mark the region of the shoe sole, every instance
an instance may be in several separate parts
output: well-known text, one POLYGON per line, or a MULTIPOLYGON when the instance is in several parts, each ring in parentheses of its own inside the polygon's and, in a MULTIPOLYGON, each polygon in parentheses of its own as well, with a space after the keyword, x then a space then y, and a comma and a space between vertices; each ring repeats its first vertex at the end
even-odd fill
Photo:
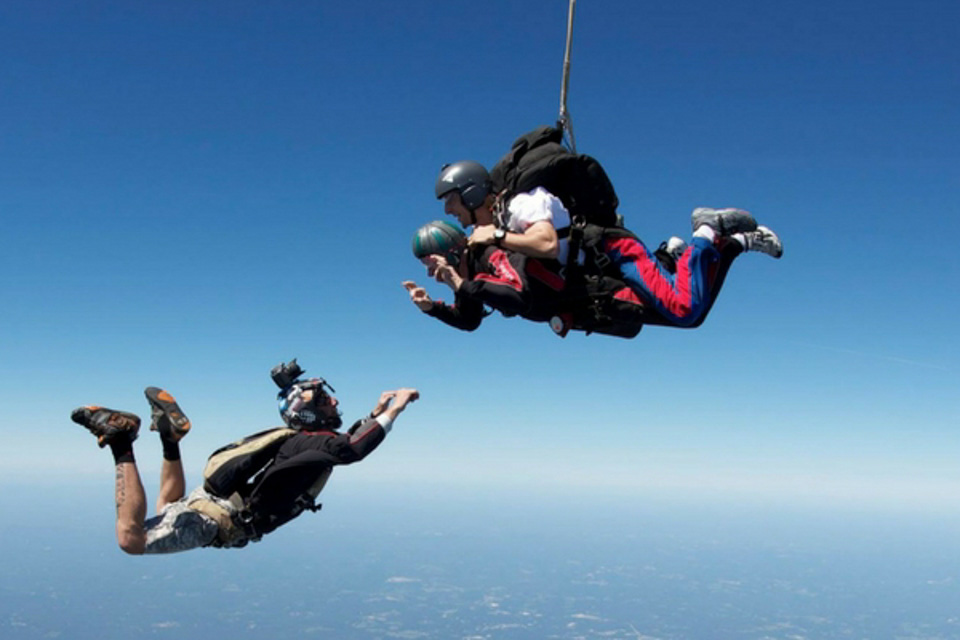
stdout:
MULTIPOLYGON (((145 390, 145 395, 152 409, 154 408, 161 412, 168 420, 170 427, 170 436, 176 441, 182 439, 190 430, 191 424, 171 394, 162 389, 148 386, 145 390)), ((152 420, 150 430, 155 431, 161 431, 156 420, 152 420)), ((167 435, 161 432, 161 436, 167 435)))

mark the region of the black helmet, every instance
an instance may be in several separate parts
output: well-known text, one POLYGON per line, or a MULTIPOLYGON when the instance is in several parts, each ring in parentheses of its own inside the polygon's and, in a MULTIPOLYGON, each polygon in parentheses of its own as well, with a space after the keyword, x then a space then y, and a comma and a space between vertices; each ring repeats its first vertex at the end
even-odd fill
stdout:
POLYGON ((412 249, 415 256, 420 259, 430 255, 441 255, 446 259, 447 263, 454 266, 458 265, 467 241, 465 232, 457 225, 442 221, 434 221, 419 228, 412 239, 412 249))
POLYGON ((436 196, 439 200, 452 191, 458 191, 465 206, 472 211, 476 209, 482 205, 492 186, 488 172, 481 164, 471 161, 462 161, 451 164, 444 165, 438 178, 435 188, 436 196))
POLYGON ((306 380, 297 380, 278 393, 279 411, 283 420, 289 427, 311 431, 321 429, 337 429, 342 425, 342 421, 339 410, 334 416, 325 415, 320 409, 330 401, 330 393, 334 392, 333 388, 321 378, 314 378, 306 380), (306 391, 313 391, 310 402, 305 401, 303 396, 306 391))

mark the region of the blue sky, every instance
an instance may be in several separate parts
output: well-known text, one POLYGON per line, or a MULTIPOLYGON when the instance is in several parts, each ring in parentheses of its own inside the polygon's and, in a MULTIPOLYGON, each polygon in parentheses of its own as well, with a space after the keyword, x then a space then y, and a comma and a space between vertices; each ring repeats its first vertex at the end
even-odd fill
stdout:
MULTIPOLYGON (((520 132, 557 118, 567 2, 553 2, 250 3, 5 2, 0 8, 0 211, 3 217, 0 287, 0 426, 8 444, 0 450, 0 480, 107 475, 108 456, 67 419, 72 407, 91 402, 147 413, 141 388, 160 384, 175 393, 197 427, 184 448, 191 482, 214 446, 278 422, 268 369, 291 356, 336 386, 348 420, 367 412, 382 389, 416 385, 423 393, 376 456, 346 473, 359 487, 406 486, 426 494, 438 484, 479 492, 538 486, 544 492, 590 491, 659 496, 677 495, 949 509, 960 499, 956 315, 960 266, 951 245, 959 233, 960 59, 953 33, 958 11, 953 2, 678 2, 667 5, 581 0, 577 10, 569 102, 580 151, 600 158, 617 187, 627 225, 653 245, 671 234, 689 234, 689 213, 696 206, 746 207, 785 239, 782 261, 751 254, 738 260, 707 323, 693 332, 649 327, 634 341, 576 335, 560 341, 545 326, 492 317, 474 334, 459 333, 415 311, 399 282, 427 279, 408 249, 415 227, 443 215, 431 191, 440 164, 468 157, 492 165, 520 132)), ((138 451, 148 482, 158 467, 159 445, 145 435, 138 451)))

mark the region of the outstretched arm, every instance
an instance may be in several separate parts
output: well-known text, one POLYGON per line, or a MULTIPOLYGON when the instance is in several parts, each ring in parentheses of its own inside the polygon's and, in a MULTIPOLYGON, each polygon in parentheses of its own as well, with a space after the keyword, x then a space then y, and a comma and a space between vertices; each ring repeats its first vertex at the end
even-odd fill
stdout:
POLYGON ((472 331, 479 327, 485 314, 482 303, 476 301, 464 299, 457 294, 454 305, 448 305, 439 300, 432 300, 423 288, 411 281, 406 281, 402 284, 407 290, 413 303, 425 313, 440 320, 445 323, 456 328, 467 331, 472 331))
MULTIPOLYGON (((405 402, 403 407, 400 407, 394 401, 400 391, 412 391, 416 392, 415 390, 401 389, 403 390, 386 391, 382 392, 374 408, 370 413, 370 417, 374 418, 384 413, 389 408, 394 404, 394 408, 399 408, 398 413, 403 410, 408 403, 413 401, 417 398, 413 398, 405 402)), ((393 416, 395 419, 396 415, 393 416)))
POLYGON ((408 388, 403 388, 396 390, 383 392, 371 416, 375 418, 381 418, 381 424, 385 421, 392 423, 401 412, 405 409, 407 405, 415 401, 419 398, 419 393, 416 389, 408 388))
POLYGON ((402 283, 404 287, 408 292, 413 303, 423 312, 428 312, 432 310, 436 303, 430 297, 424 288, 409 280, 402 283))

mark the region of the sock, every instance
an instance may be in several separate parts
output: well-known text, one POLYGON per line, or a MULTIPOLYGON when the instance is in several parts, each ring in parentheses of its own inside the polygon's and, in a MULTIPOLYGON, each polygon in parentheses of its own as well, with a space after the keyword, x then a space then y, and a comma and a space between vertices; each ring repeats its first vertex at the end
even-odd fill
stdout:
POLYGON ((694 231, 693 236, 707 239, 712 243, 716 240, 716 232, 713 228, 708 225, 702 224, 694 231))
POLYGON ((170 461, 175 461, 180 460, 180 451, 178 442, 168 440, 161 438, 161 441, 163 449, 163 459, 170 461))
POLYGON ((728 236, 733 240, 740 244, 744 251, 749 250, 748 242, 745 233, 736 233, 728 236))
POLYGON ((113 437, 109 443, 116 464, 124 462, 134 462, 134 456, 132 446, 132 441, 127 433, 119 433, 113 437))
POLYGON ((716 246, 721 253, 723 259, 732 260, 745 251, 743 244, 739 241, 735 240, 730 235, 719 240, 716 246))

